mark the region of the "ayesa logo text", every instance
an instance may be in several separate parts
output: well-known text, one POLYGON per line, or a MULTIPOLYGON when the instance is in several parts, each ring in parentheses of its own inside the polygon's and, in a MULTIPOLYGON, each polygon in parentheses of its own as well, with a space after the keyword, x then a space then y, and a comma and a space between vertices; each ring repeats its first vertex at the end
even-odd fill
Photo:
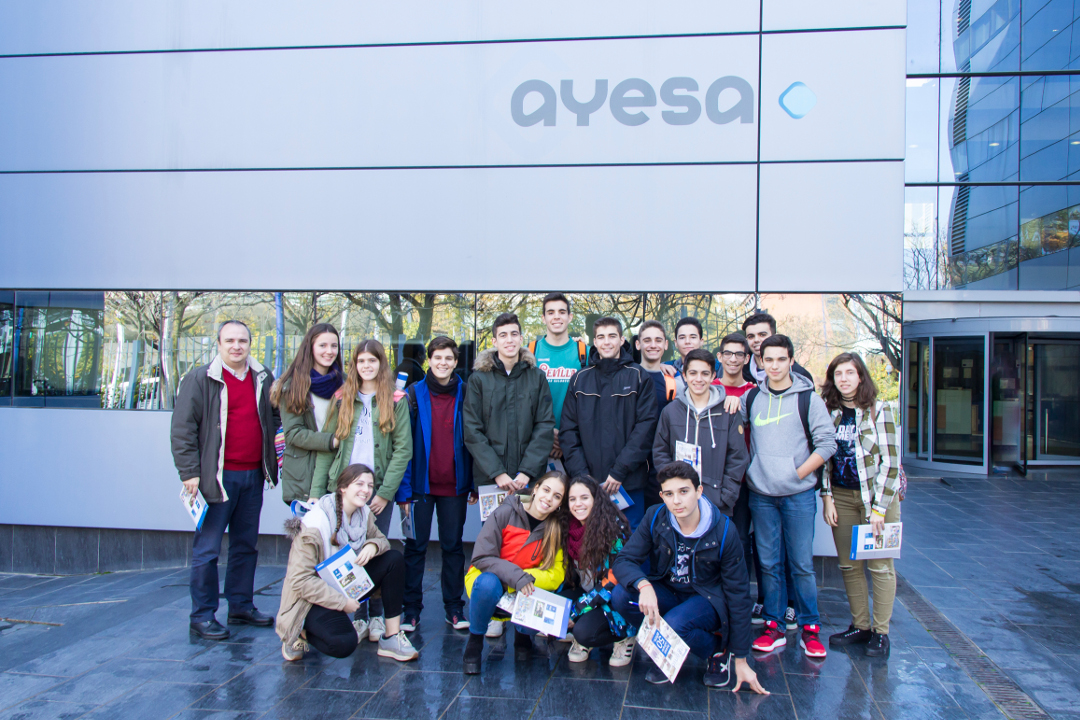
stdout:
MULTIPOLYGON (((559 101, 576 119, 576 126, 589 126, 591 116, 607 103, 613 118, 624 125, 639 126, 652 119, 645 111, 629 109, 656 107, 658 94, 646 80, 631 77, 618 83, 609 95, 607 79, 596 80, 591 99, 582 100, 576 97, 572 80, 561 80, 558 99, 553 87, 545 81, 535 79, 524 82, 515 89, 511 99, 511 115, 517 125, 527 127, 541 123, 545 126, 556 126, 559 101), (525 111, 525 100, 532 92, 540 95, 541 105, 530 112, 525 111)), ((701 117, 703 103, 707 118, 715 124, 726 124, 737 120, 741 123, 752 123, 754 119, 754 92, 749 82, 738 76, 725 76, 714 81, 705 92, 703 102, 696 95, 700 85, 691 77, 677 77, 666 80, 660 87, 659 99, 671 109, 659 112, 663 122, 672 125, 691 125, 701 117), (725 109, 720 107, 722 93, 725 109)))

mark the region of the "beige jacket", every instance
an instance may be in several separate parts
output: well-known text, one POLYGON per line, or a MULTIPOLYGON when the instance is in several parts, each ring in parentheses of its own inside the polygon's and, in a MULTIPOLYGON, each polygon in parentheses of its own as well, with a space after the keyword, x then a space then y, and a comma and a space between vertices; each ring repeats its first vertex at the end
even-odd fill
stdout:
MULTIPOLYGON (((299 636, 310 608, 314 604, 331 609, 344 611, 347 601, 346 597, 329 585, 315 572, 315 567, 327 557, 324 538, 332 533, 330 519, 320 509, 316 508, 305 516, 306 523, 294 518, 285 522, 285 531, 292 539, 286 575, 283 581, 280 608, 277 616, 276 631, 284 643, 291 645, 299 636)), ((367 542, 375 544, 377 548, 376 557, 391 549, 388 540, 376 526, 373 513, 367 513, 367 542)), ((335 553, 339 548, 330 546, 335 553)))

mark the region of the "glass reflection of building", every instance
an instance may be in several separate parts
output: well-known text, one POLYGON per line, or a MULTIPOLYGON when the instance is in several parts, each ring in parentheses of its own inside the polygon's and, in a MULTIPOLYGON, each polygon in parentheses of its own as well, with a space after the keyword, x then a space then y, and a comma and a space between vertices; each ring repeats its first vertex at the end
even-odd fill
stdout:
POLYGON ((1080 299, 1074 295, 1080 288, 1080 23, 1071 0, 908 0, 908 140, 905 245, 905 457, 909 464, 978 472, 1080 463, 1080 299))

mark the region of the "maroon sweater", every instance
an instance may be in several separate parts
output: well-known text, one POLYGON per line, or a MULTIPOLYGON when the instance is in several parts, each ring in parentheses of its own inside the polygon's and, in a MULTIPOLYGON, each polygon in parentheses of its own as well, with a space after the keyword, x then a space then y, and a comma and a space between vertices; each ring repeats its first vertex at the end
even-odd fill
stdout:
POLYGON ((431 449, 428 468, 429 494, 436 496, 457 496, 454 456, 454 425, 456 398, 456 393, 440 393, 430 392, 432 414, 431 449))
POLYGON ((243 381, 238 379, 226 368, 222 368, 222 377, 227 388, 228 405, 226 430, 224 444, 224 470, 237 471, 255 470, 260 468, 262 460, 262 430, 259 418, 255 390, 254 373, 249 369, 243 381))

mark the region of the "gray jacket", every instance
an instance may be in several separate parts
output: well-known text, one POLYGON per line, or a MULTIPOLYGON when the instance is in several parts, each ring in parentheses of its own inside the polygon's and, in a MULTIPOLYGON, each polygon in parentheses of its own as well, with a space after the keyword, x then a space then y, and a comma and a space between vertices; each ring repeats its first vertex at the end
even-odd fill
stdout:
POLYGON ((811 452, 799 413, 797 393, 810 390, 809 425, 815 452, 827 462, 836 451, 835 429, 825 403, 815 392, 812 382, 803 376, 792 372, 792 386, 778 393, 770 391, 767 381, 755 396, 752 408, 747 408, 748 393, 741 397, 740 413, 743 423, 749 423, 752 459, 747 472, 747 479, 752 490, 760 494, 777 497, 793 495, 814 488, 818 480, 813 472, 801 479, 797 475, 796 469, 809 458, 811 452))
POLYGON ((737 417, 724 411, 725 392, 721 386, 712 385, 710 389, 710 397, 705 409, 698 412, 685 390, 665 407, 660 416, 652 451, 656 467, 660 468, 675 459, 677 443, 681 442, 701 447, 701 479, 704 496, 726 515, 731 516, 740 492, 742 479, 749 460, 742 426, 737 417))
MULTIPOLYGON (((199 488, 207 503, 220 503, 228 500, 222 481, 225 439, 227 428, 227 388, 222 378, 223 362, 218 355, 210 364, 195 368, 182 378, 178 389, 171 421, 171 446, 175 466, 182 481, 194 477, 200 478, 199 488)), ((280 424, 278 411, 270 402, 270 387, 273 381, 273 374, 249 356, 249 372, 254 374, 257 408, 262 430, 262 468, 265 481, 274 486, 278 479, 278 468, 274 438, 280 424)))

